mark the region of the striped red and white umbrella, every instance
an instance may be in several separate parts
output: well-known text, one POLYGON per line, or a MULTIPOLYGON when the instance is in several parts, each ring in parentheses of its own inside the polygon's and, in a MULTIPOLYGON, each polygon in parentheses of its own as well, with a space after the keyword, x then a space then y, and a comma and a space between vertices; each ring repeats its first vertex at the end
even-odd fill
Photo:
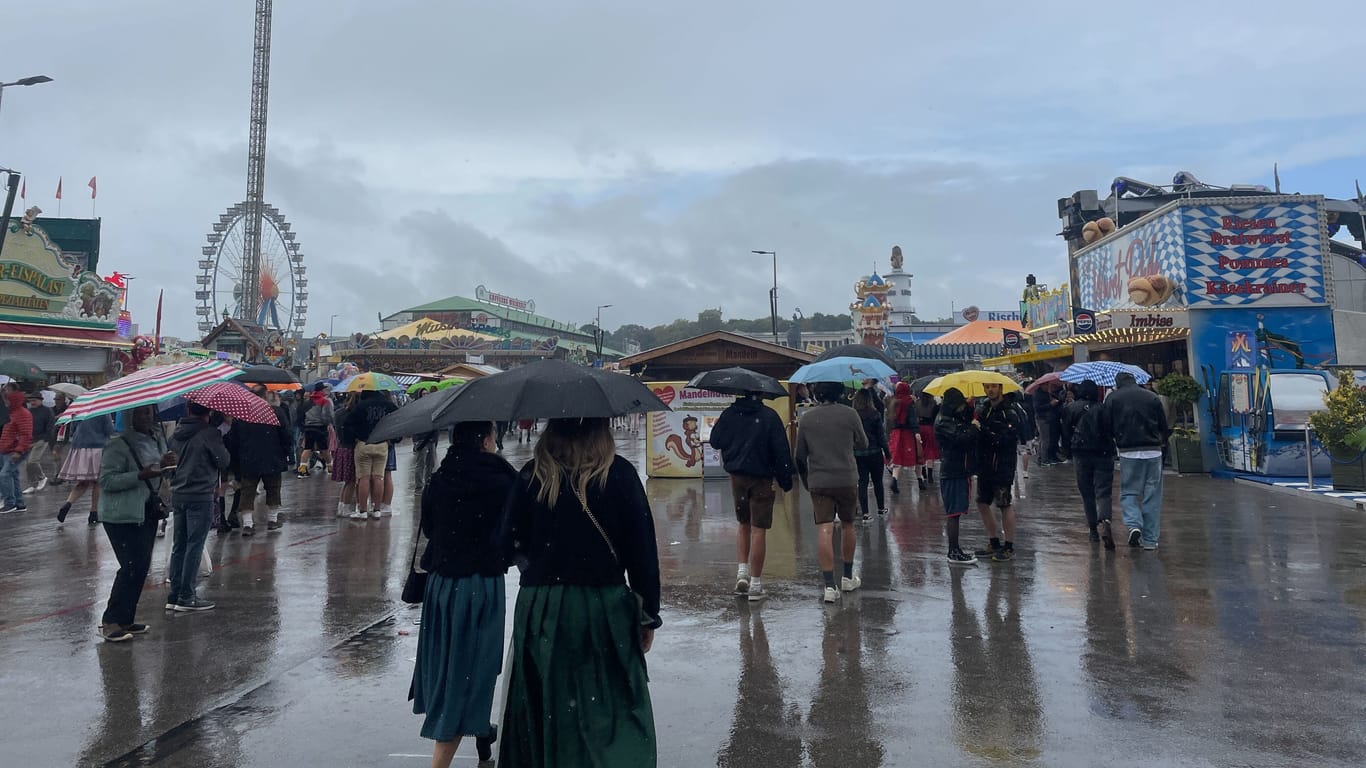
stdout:
POLYGON ((89 391, 77 397, 58 419, 58 425, 99 415, 111 414, 144 405, 155 404, 211 383, 229 380, 241 373, 241 369, 228 363, 216 360, 201 360, 146 368, 89 391))
POLYGON ((244 422, 280 426, 277 414, 270 404, 238 383, 217 382, 212 383, 184 394, 184 399, 244 422))

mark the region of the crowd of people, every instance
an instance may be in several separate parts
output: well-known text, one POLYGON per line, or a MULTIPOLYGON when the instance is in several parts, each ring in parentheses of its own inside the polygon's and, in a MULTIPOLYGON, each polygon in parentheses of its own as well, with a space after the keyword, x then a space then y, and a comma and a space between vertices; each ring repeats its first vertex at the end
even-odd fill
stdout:
POLYGON ((1159 396, 1138 386, 1132 374, 1121 373, 1102 402, 1100 387, 1090 379, 1073 386, 1046 382, 1025 398, 1018 392, 1005 392, 1003 384, 983 384, 980 398, 969 398, 959 388, 948 388, 939 400, 902 380, 886 398, 872 378, 851 393, 842 382, 816 383, 801 388, 795 450, 790 451, 780 418, 755 393, 740 397, 717 418, 710 442, 720 453, 730 479, 738 524, 736 593, 761 601, 765 531, 771 527, 776 485, 787 492, 797 474, 812 498, 824 603, 832 603, 862 584, 854 568, 856 519, 872 520, 867 491, 873 489, 878 517, 886 514, 885 492, 900 493, 900 480, 914 481, 917 492, 927 490, 937 479, 944 512, 948 563, 967 567, 984 558, 999 564, 1015 558, 1016 514, 1013 497, 1018 472, 1027 477, 1029 457, 1041 453, 1042 466, 1073 462, 1089 539, 1115 549, 1111 525, 1115 459, 1120 463, 1120 495, 1129 546, 1156 550, 1160 533, 1163 447, 1171 431, 1159 396), (966 551, 960 543, 960 522, 974 501, 986 535, 986 546, 966 551), (834 540, 836 520, 840 531, 840 564, 836 568, 834 540), (883 488, 883 472, 891 468, 889 489, 883 488))

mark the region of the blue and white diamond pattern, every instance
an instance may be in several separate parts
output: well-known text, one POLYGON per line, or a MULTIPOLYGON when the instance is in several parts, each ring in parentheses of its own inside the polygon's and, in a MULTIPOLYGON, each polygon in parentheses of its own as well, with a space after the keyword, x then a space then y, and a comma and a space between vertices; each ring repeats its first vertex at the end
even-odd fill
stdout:
POLYGON ((1185 248, 1188 255, 1187 276, 1188 301, 1192 306, 1283 305, 1323 304, 1325 299, 1322 265, 1322 245, 1318 206, 1314 201, 1235 209, 1223 206, 1192 206, 1184 209, 1185 248), (1210 234, 1217 232, 1229 235, 1240 234, 1223 228, 1223 216, 1235 216, 1245 219, 1273 218, 1277 220, 1276 232, 1290 232, 1290 243, 1277 245, 1213 245, 1210 234), (1235 283, 1248 280, 1258 283, 1304 283, 1304 293, 1270 294, 1206 294, 1204 285, 1211 280, 1235 283), (1249 270, 1235 270, 1219 268, 1220 255, 1229 258, 1285 258, 1287 267, 1249 270))
POLYGON ((1126 228, 1113 238, 1078 257, 1078 300, 1080 306, 1097 311, 1137 307, 1129 300, 1127 285, 1129 278, 1146 276, 1154 272, 1164 275, 1177 285, 1174 295, 1163 304, 1164 308, 1185 306, 1184 285, 1186 274, 1186 263, 1182 232, 1182 218, 1179 210, 1173 210, 1130 231, 1126 228), (1132 274, 1129 263, 1131 249, 1137 258, 1132 274))

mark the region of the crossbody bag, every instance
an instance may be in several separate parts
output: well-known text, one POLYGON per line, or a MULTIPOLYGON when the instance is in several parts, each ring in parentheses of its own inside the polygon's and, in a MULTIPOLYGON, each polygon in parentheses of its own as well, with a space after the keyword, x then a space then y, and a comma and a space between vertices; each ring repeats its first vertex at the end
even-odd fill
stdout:
MULTIPOLYGON (((162 498, 158 490, 152 486, 149 479, 143 480, 150 494, 144 505, 144 523, 158 522, 169 518, 169 509, 162 498)), ((138 457, 137 449, 126 437, 122 437, 124 443, 127 447, 139 472, 143 470, 144 466, 138 457)))

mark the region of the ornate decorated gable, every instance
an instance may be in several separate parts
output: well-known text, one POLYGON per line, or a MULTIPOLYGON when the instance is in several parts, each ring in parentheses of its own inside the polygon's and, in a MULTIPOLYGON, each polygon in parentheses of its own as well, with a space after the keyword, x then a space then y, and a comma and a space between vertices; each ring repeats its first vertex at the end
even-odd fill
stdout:
POLYGON ((11 222, 0 256, 0 319, 19 322, 38 322, 68 326, 115 329, 120 309, 120 289, 84 267, 83 261, 63 252, 35 221, 37 208, 31 208, 22 219, 11 222))
POLYGON ((850 308, 855 317, 855 333, 859 338, 861 343, 880 348, 884 347, 888 309, 887 304, 888 284, 875 270, 872 274, 855 284, 857 300, 850 308))

